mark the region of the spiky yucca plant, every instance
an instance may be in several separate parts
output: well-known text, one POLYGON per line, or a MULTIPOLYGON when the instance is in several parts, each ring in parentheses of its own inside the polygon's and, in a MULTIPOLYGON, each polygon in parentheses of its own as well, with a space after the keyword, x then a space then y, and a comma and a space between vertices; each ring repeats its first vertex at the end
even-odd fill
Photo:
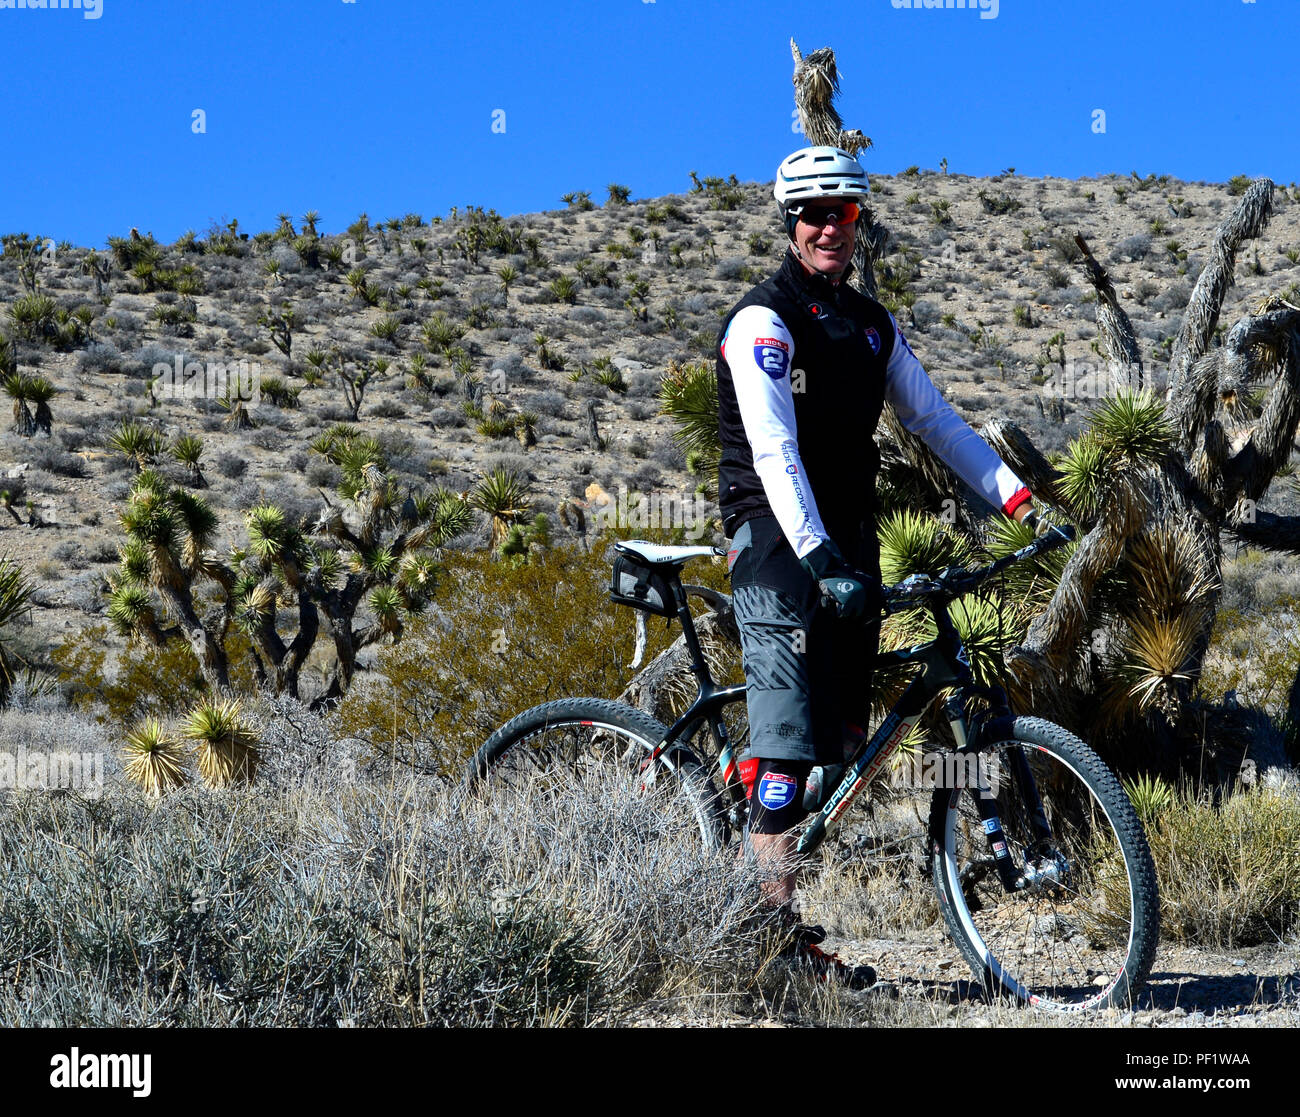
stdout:
POLYGON ((247 783, 253 780, 260 760, 261 744, 241 719, 241 704, 234 700, 202 702, 187 715, 183 735, 192 742, 197 752, 200 774, 209 787, 220 788, 235 783, 247 783))
POLYGON ((184 785, 189 780, 184 764, 185 755, 181 742, 156 719, 150 719, 131 729, 126 736, 124 755, 125 759, 124 774, 147 794, 157 797, 184 785))
MULTIPOLYGON (((32 588, 17 563, 7 559, 0 559, 0 630, 28 609, 32 588)), ((15 677, 12 653, 0 641, 0 707, 7 706, 15 677)))
POLYGON ((201 461, 204 445, 202 438, 191 434, 180 435, 167 449, 172 458, 188 470, 191 484, 197 487, 206 487, 206 482, 201 469, 201 461))
POLYGON ((878 527, 882 579, 887 584, 895 583, 914 573, 937 574, 943 567, 966 564, 972 559, 973 550, 968 540, 949 530, 934 517, 918 511, 901 510, 885 518, 878 527))
POLYGON ((1090 424, 1094 436, 1112 459, 1156 465, 1173 450, 1174 432, 1167 418, 1164 404, 1149 391, 1120 391, 1100 404, 1090 416, 1090 424))
POLYGON ((529 513, 528 500, 530 485, 527 479, 510 470, 498 468, 486 475, 475 488, 469 498, 470 505, 488 514, 491 519, 492 531, 491 545, 494 549, 500 547, 507 536, 512 525, 529 513))
POLYGON ((153 426, 130 419, 122 421, 110 437, 109 446, 116 450, 134 464, 137 471, 145 470, 148 466, 165 448, 165 439, 159 430, 153 426))
POLYGON ((2 386, 4 391, 13 401, 13 431, 23 437, 31 437, 36 431, 35 420, 28 406, 30 378, 25 374, 15 372, 5 377, 2 386))
POLYGON ((536 430, 541 421, 541 417, 536 411, 524 410, 514 417, 514 427, 517 438, 521 445, 526 449, 536 445, 537 439, 536 430))
POLYGON ((30 377, 27 387, 27 397, 35 406, 34 422, 37 430, 47 434, 51 434, 52 416, 49 404, 58 391, 54 384, 44 376, 30 377))
POLYGON ((696 465, 696 472, 705 478, 711 496, 716 497, 721 446, 718 413, 718 391, 715 367, 705 362, 693 362, 683 365, 673 361, 664 376, 660 389, 661 412, 673 420, 678 426, 673 438, 696 465))
POLYGON ((1103 495, 1108 489, 1111 478, 1111 464, 1105 447, 1097 437, 1086 434, 1072 442, 1059 462, 1061 494, 1079 516, 1095 518, 1103 495))

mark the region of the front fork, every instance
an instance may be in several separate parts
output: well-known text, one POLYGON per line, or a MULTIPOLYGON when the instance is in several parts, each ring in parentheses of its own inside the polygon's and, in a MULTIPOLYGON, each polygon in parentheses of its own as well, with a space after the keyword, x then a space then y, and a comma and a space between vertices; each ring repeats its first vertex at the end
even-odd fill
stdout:
POLYGON ((1011 715, 1004 692, 999 688, 989 688, 981 695, 990 700, 989 708, 972 715, 969 728, 963 704, 956 695, 949 698, 945 708, 957 745, 957 752, 975 755, 976 787, 967 789, 974 799, 989 850, 1004 888, 1009 892, 1020 891, 1053 878, 1060 872, 1052 859, 1047 868, 1028 860, 1033 849, 1051 849, 1052 833, 1023 748, 1016 746, 1001 753, 1010 768, 1006 773, 1019 793, 1019 802, 1029 818, 1033 839, 1026 847, 1026 863, 1022 868, 1013 857, 997 811, 996 793, 987 780, 984 765, 978 761, 985 741, 1001 739, 1003 729, 1009 736, 1011 715))

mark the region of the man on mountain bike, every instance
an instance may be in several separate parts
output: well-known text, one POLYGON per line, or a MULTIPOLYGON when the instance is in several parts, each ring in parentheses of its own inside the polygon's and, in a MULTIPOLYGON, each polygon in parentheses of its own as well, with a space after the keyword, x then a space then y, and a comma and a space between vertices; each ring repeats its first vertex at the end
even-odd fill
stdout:
MULTIPOLYGON (((815 765, 841 765, 868 725, 872 660, 878 644, 881 603, 875 493, 879 456, 872 438, 886 400, 902 422, 989 503, 1020 521, 1033 509, 1029 490, 938 393, 889 311, 848 284, 859 208, 869 195, 863 167, 843 149, 820 146, 796 150, 778 168, 773 195, 791 244, 780 270, 750 291, 725 317, 719 337, 718 390, 722 447, 719 494, 746 675, 750 747, 740 767, 750 793, 750 840, 756 861, 774 875, 764 886, 766 900, 792 922, 794 829, 806 814, 804 786, 815 765), (834 604, 836 614, 861 623, 836 625, 822 598, 834 604)), ((817 928, 793 936, 791 949, 815 972, 860 987, 875 981, 869 966, 850 969, 817 949, 817 928)))

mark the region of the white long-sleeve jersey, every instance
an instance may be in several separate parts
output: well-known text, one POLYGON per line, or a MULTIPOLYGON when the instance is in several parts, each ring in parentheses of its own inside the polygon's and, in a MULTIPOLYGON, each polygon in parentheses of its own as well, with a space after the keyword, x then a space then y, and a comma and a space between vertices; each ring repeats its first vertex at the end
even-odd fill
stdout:
MULTIPOLYGON (((794 338, 775 309, 751 304, 736 312, 721 343, 721 352, 730 369, 744 430, 753 454, 753 463, 772 511, 798 557, 802 558, 829 538, 803 466, 796 423, 794 393, 802 388, 794 338)), ((1010 514, 1030 496, 1027 487, 942 397, 907 342, 894 317, 888 316, 895 335, 886 370, 884 394, 906 429, 920 437, 952 470, 992 505, 1010 514)))

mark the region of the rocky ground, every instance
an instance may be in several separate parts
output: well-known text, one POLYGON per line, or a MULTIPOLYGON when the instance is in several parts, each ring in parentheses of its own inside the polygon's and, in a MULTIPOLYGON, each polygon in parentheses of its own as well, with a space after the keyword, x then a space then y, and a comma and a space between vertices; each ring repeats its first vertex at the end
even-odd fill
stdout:
MULTIPOLYGON (((1161 947, 1145 990, 1132 1010, 1109 1010, 1077 1023, 1147 1027, 1295 1027, 1300 1026, 1300 944, 1257 947, 1226 955, 1173 944, 1161 947)), ((882 981, 896 989, 901 999, 913 1000, 935 1014, 937 1022, 961 1026, 1035 1026, 1040 1020, 1039 1012, 988 1005, 949 941, 937 934, 919 938, 829 942, 847 959, 872 962, 882 981)))

